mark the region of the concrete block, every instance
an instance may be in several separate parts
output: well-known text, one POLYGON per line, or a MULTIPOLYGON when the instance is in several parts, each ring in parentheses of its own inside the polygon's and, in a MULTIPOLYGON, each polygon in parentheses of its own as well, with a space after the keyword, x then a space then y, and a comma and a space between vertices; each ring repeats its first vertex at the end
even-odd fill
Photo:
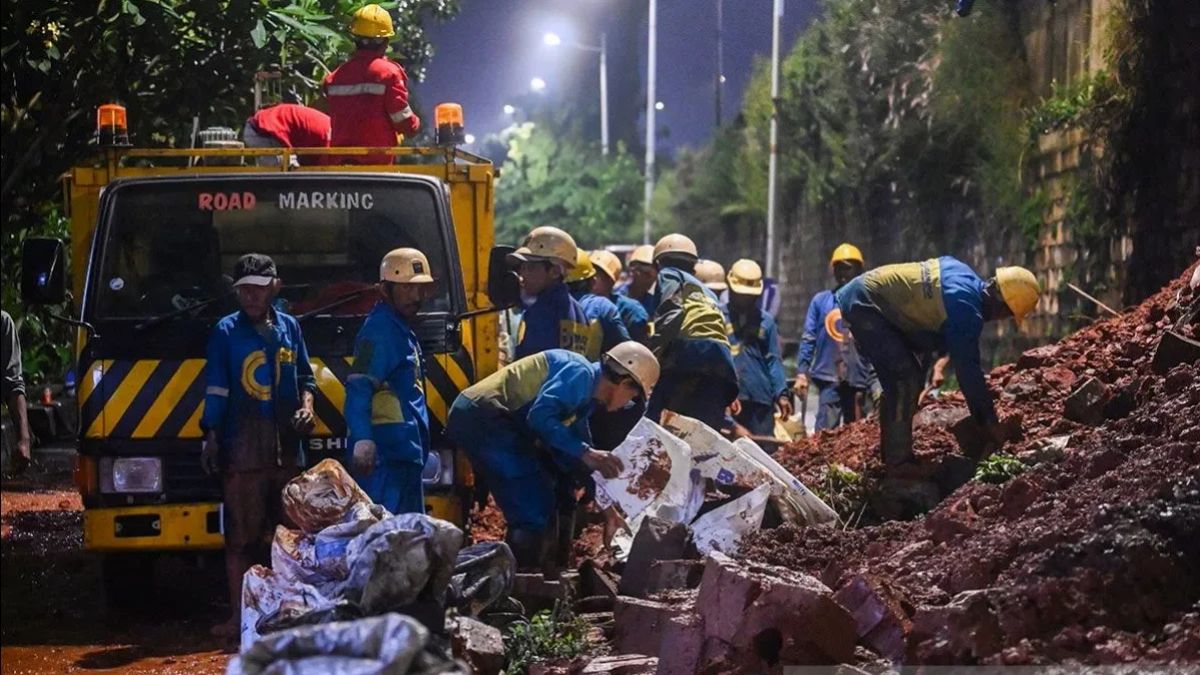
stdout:
POLYGON ((451 646, 454 657, 467 663, 471 668, 472 672, 484 675, 495 675, 501 671, 505 662, 505 651, 502 634, 500 630, 469 617, 458 617, 450 627, 451 646))
POLYGON ((704 560, 658 560, 651 563, 645 590, 648 596, 665 591, 692 589, 699 587, 705 566, 704 560))
POLYGON ((652 674, 658 671, 659 658, 635 654, 599 657, 589 663, 580 671, 580 675, 633 675, 652 674))
POLYGON ((668 621, 682 610, 668 603, 623 596, 618 596, 613 612, 614 620, 613 645, 617 652, 625 654, 658 654, 660 642, 668 621))
POLYGON ((694 614, 684 614, 668 620, 663 630, 658 653, 660 675, 692 675, 699 671, 703 662, 705 638, 703 622, 699 616, 694 614))

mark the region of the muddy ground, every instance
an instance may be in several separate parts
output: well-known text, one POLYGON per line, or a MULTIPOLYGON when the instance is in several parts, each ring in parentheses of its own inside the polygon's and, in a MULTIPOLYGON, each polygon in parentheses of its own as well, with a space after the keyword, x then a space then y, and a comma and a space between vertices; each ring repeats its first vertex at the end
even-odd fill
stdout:
POLYGON ((226 615, 227 605, 213 601, 226 595, 219 574, 209 574, 174 560, 157 568, 158 578, 145 597, 154 600, 152 606, 118 611, 105 606, 99 558, 82 551, 82 507, 67 470, 35 470, 20 479, 4 479, 0 494, 2 529, 0 544, 3 596, 0 608, 0 667, 3 673, 156 673, 197 675, 223 673, 230 654, 223 651, 221 642, 209 636, 208 628, 226 615))

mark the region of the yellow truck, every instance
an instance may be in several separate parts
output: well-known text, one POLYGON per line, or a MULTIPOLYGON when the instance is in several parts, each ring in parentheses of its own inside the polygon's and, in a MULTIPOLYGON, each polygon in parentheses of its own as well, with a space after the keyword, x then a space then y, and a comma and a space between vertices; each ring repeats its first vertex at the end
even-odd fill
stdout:
POLYGON ((515 298, 515 282, 501 262, 509 247, 493 247, 493 167, 489 161, 453 146, 305 150, 303 166, 296 166, 290 149, 141 149, 128 146, 117 124, 100 130, 96 160, 73 168, 64 181, 71 226, 70 274, 66 245, 55 239, 27 239, 23 248, 22 294, 26 303, 62 303, 70 278, 76 333, 79 443, 75 480, 84 502, 84 547, 107 555, 104 575, 111 586, 143 571, 144 552, 217 550, 223 543, 220 481, 203 473, 200 463, 205 344, 217 318, 237 309, 228 275, 236 258, 251 251, 272 255, 280 271, 282 308, 299 318, 317 379, 316 430, 304 440, 308 463, 345 455, 344 386, 351 364, 354 338, 373 301, 379 259, 390 249, 409 245, 427 253, 437 281, 436 295, 425 304, 416 327, 426 355, 426 391, 435 441, 424 474, 428 513, 461 524, 467 523, 472 482, 468 463, 440 434, 448 408, 459 391, 498 368, 497 320, 489 292, 505 305, 515 298), (369 166, 345 163, 344 158, 381 152, 397 157, 395 164, 369 166))

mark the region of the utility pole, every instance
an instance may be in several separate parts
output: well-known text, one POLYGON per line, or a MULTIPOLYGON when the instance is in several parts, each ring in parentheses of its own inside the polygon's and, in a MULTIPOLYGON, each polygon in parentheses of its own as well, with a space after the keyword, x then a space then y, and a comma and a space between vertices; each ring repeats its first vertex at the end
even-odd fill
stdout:
POLYGON ((715 90, 715 127, 719 129, 722 123, 722 93, 724 81, 723 68, 723 0, 716 0, 717 21, 716 40, 716 67, 715 90))
POLYGON ((608 98, 607 57, 607 43, 606 34, 602 32, 600 44, 600 84, 601 106, 601 136, 602 154, 606 157, 609 153, 609 131, 608 98))
POLYGON ((772 23, 772 65, 771 88, 772 114, 770 122, 767 226, 766 243, 766 277, 773 277, 775 273, 775 242, 778 136, 779 77, 780 71, 779 52, 781 18, 783 13, 783 0, 773 0, 774 4, 772 23))
POLYGON ((651 244, 651 204, 654 188, 656 126, 655 119, 655 105, 656 101, 655 84, 656 58, 656 10, 657 0, 649 0, 648 41, 647 83, 646 134, 644 208, 644 221, 643 244, 651 244))

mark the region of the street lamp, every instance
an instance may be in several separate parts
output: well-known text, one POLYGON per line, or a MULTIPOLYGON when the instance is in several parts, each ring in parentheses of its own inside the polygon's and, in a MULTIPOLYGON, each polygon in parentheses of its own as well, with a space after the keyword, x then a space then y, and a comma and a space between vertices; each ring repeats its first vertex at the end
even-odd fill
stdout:
POLYGON ((664 110, 665 106, 664 102, 658 100, 655 104, 655 110, 660 111, 664 110))
POLYGON ((572 42, 564 43, 558 33, 548 32, 543 35, 543 43, 548 46, 556 47, 564 44, 573 48, 599 54, 600 78, 601 128, 601 143, 603 155, 608 155, 609 145, 607 80, 607 54, 606 35, 602 33, 600 37, 600 46, 595 46, 572 42))
POLYGON ((535 92, 540 92, 544 90, 547 85, 545 80, 539 77, 533 77, 530 82, 530 88, 535 92))
POLYGON ((466 134, 464 138, 465 144, 470 145, 475 143, 476 137, 472 134, 466 134))
POLYGON ((503 107, 503 111, 505 115, 510 116, 515 115, 516 109, 513 105, 509 104, 505 104, 503 107))

